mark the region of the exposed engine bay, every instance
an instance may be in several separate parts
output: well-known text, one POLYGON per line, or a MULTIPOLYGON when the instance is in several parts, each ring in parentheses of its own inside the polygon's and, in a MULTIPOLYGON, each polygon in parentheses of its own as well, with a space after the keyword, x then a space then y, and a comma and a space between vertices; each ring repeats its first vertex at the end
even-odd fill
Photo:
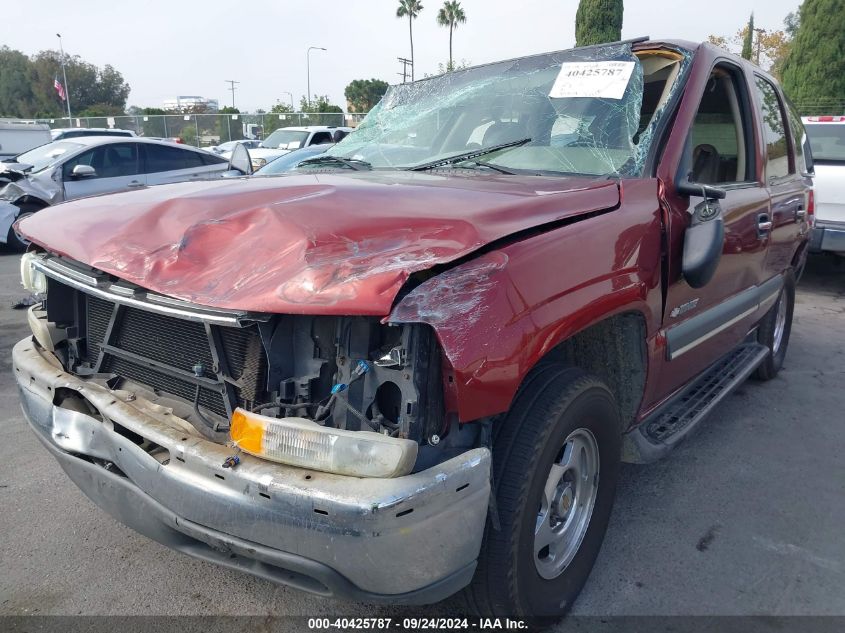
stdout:
MULTIPOLYGON (((307 419, 327 428, 373 432, 420 443, 420 467, 440 460, 431 453, 449 429, 441 370, 442 356, 432 329, 425 324, 383 324, 378 317, 352 316, 269 315, 205 309, 158 295, 80 264, 51 257, 44 310, 51 329, 50 344, 66 370, 80 377, 97 380, 112 389, 145 392, 155 401, 170 408, 205 437, 224 444, 228 439, 229 423, 236 408, 276 419, 307 419)), ((478 433, 461 434, 463 447, 474 444, 478 433)))

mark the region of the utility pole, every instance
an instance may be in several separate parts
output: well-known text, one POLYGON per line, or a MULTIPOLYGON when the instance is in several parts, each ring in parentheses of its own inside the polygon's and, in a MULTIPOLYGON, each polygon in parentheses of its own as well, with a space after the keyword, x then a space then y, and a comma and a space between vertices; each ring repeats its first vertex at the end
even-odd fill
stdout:
POLYGON ((295 108, 293 99, 293 95, 291 92, 285 91, 281 91, 281 94, 285 94, 289 96, 290 100, 291 107, 291 111, 293 112, 295 108))
MULTIPOLYGON (((409 72, 409 67, 413 71, 413 65, 412 60, 406 58, 398 57, 397 60, 403 64, 403 71, 397 74, 401 75, 403 79, 401 83, 406 83, 409 72)), ((414 73, 412 71, 411 73, 412 78, 414 73)))
POLYGON ((235 109, 235 91, 236 89, 235 84, 237 84, 241 83, 241 82, 233 80, 224 80, 224 82, 229 83, 230 83, 230 87, 229 89, 232 93, 232 108, 235 109))
POLYGON ((312 50, 319 50, 326 51, 327 49, 322 47, 318 47, 310 46, 307 51, 307 92, 308 90, 307 98, 307 102, 310 107, 311 101, 310 76, 310 54, 312 50))
POLYGON ((60 46, 61 64, 63 75, 65 98, 68 116, 68 126, 73 128, 72 122, 71 107, 70 103, 69 88, 66 77, 65 62, 65 57, 64 55, 61 34, 57 33, 56 35, 59 40, 60 46))

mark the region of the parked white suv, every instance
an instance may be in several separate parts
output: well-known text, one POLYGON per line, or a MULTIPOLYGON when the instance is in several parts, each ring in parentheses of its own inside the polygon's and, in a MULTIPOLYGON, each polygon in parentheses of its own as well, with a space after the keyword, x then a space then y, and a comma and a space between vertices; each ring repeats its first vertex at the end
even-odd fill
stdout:
POLYGON ((293 150, 314 145, 336 143, 351 132, 354 128, 328 126, 280 127, 263 140, 257 149, 249 149, 253 168, 258 169, 293 150))
POLYGON ((815 223, 809 247, 811 252, 831 252, 845 257, 845 116, 814 116, 802 118, 810 143, 815 175, 814 179, 815 201, 815 223))

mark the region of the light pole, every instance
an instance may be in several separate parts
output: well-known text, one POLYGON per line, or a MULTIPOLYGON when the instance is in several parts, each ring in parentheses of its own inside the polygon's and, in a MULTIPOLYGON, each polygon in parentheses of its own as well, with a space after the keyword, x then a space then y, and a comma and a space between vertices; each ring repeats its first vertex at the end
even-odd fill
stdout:
POLYGON ((65 63, 62 40, 61 36, 58 32, 56 35, 59 40, 60 45, 61 63, 63 75, 65 98, 68 116, 68 126, 73 128, 72 121, 71 108, 69 94, 69 88, 66 76, 65 63))
POLYGON ((289 96, 291 105, 291 111, 293 112, 295 108, 294 106, 293 95, 291 92, 285 91, 280 91, 281 94, 285 94, 289 96))
POLYGON ((313 50, 320 50, 325 51, 328 49, 321 47, 312 47, 314 46, 308 48, 307 53, 307 89, 308 93, 307 96, 307 102, 309 106, 311 103, 310 74, 310 52, 313 50))

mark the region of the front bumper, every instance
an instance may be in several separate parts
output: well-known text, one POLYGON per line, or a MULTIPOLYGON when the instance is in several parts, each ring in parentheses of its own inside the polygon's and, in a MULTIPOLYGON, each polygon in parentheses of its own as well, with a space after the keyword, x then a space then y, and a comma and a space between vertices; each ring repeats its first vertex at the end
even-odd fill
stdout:
POLYGON ((56 358, 27 338, 13 348, 14 370, 25 414, 37 435, 83 492, 116 519, 152 539, 193 556, 317 594, 370 602, 424 604, 439 601, 468 584, 475 570, 490 494, 490 452, 485 448, 471 450, 428 470, 395 479, 359 479, 270 463, 244 454, 235 470, 221 467, 233 449, 205 440, 163 406, 126 391, 113 391, 92 379, 83 380, 64 371, 56 358), (84 399, 100 413, 99 418, 66 404, 69 393, 84 399), (147 442, 139 446, 139 435, 147 442))
POLYGON ((845 253, 845 225, 839 224, 835 226, 829 226, 817 223, 811 231, 809 250, 814 253, 825 252, 832 252, 845 253))

